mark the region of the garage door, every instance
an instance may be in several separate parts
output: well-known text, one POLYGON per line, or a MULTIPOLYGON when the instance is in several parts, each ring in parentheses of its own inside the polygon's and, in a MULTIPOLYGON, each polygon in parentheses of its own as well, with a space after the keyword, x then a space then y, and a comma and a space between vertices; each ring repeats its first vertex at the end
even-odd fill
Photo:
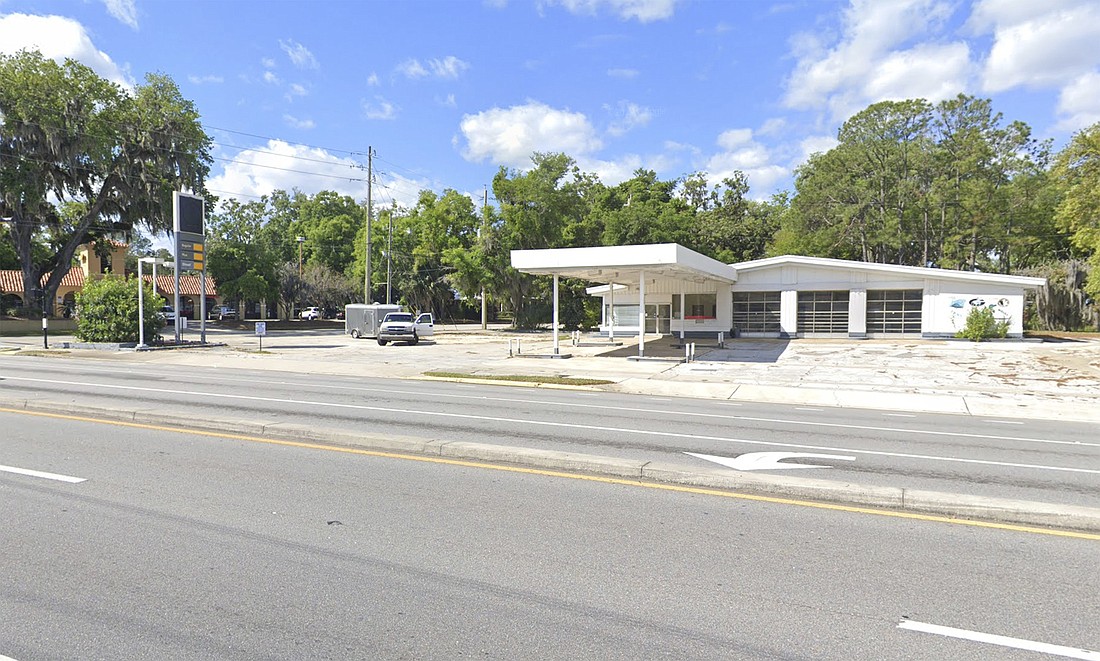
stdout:
POLYGON ((798 292, 797 324, 799 333, 809 334, 824 333, 831 334, 848 333, 849 317, 849 291, 802 291, 798 292))
POLYGON ((781 294, 777 291, 772 292, 734 292, 733 297, 733 320, 734 328, 743 333, 779 333, 781 329, 780 315, 781 305, 781 294))
POLYGON ((915 334, 921 333, 923 291, 919 289, 911 290, 867 290, 867 332, 884 334, 893 333, 898 334, 902 333, 915 334))

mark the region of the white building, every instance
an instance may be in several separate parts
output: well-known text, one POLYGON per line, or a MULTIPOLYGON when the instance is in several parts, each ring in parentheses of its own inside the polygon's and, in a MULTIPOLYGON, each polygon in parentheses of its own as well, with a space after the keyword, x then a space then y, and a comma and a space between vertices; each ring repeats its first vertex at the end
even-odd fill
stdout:
POLYGON ((685 336, 798 337, 953 337, 964 325, 970 310, 979 306, 992 309, 996 317, 1009 323, 1009 337, 1022 337, 1025 292, 1043 287, 1046 279, 798 256, 783 256, 727 265, 676 244, 647 245, 512 251, 512 266, 523 272, 555 276, 555 324, 557 320, 556 278, 569 276, 603 284, 585 290, 604 299, 600 331, 609 334, 637 335, 640 327, 648 334, 685 336))

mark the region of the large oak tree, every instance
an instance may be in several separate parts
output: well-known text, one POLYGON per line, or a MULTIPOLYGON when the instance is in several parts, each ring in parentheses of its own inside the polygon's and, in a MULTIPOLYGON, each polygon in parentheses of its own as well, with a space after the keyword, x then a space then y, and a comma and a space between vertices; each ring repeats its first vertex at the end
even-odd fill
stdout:
POLYGON ((142 226, 154 232, 172 229, 172 191, 186 188, 202 194, 210 163, 210 141, 199 121, 199 114, 169 77, 153 73, 132 90, 124 89, 71 58, 60 64, 34 51, 22 51, 13 55, 0 55, 0 216, 7 220, 22 272, 25 303, 35 300, 43 273, 51 273, 41 293, 44 312, 51 312, 58 285, 68 271, 77 247, 90 240, 110 238, 114 233, 142 226), (36 242, 49 246, 46 256, 35 255, 36 242))

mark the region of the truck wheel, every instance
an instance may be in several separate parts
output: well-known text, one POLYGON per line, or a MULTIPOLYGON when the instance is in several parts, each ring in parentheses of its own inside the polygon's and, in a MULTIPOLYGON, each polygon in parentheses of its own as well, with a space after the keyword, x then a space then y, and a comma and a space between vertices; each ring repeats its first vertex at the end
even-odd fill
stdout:
POLYGON ((377 341, 380 346, 385 346, 387 343, 387 341, 382 339, 378 339, 377 341))
POLYGON ((353 329, 350 334, 354 339, 359 339, 361 335, 359 330, 357 329, 353 329))

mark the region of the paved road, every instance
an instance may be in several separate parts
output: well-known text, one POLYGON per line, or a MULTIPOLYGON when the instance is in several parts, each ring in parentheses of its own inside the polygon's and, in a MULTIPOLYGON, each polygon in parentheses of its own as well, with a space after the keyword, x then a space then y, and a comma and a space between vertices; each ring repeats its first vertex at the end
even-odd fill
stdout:
POLYGON ((32 416, 0 413, 0 464, 84 478, 79 484, 0 471, 5 523, 0 540, 0 654, 22 661, 79 658, 298 658, 873 659, 1041 659, 1057 657, 1001 646, 1005 643, 1096 659, 1100 636, 1095 620, 1097 540, 748 500, 700 490, 687 491, 352 453, 32 416), (966 630, 925 634, 929 624, 966 630))
POLYGON ((386 436, 404 436, 554 450, 672 463, 694 471, 718 466, 685 452, 730 458, 760 452, 827 454, 827 458, 789 458, 788 467, 768 469, 767 474, 794 475, 854 483, 1095 507, 1100 507, 1100 441, 1092 424, 741 403, 708 400, 648 397, 599 392, 579 392, 372 378, 137 365, 61 358, 6 357, 0 365, 1 398, 50 401, 77 407, 147 412, 154 421, 158 411, 182 414, 195 421, 225 420, 227 429, 249 430, 253 424, 293 423, 386 436), (802 462, 830 468, 798 468, 802 462))

